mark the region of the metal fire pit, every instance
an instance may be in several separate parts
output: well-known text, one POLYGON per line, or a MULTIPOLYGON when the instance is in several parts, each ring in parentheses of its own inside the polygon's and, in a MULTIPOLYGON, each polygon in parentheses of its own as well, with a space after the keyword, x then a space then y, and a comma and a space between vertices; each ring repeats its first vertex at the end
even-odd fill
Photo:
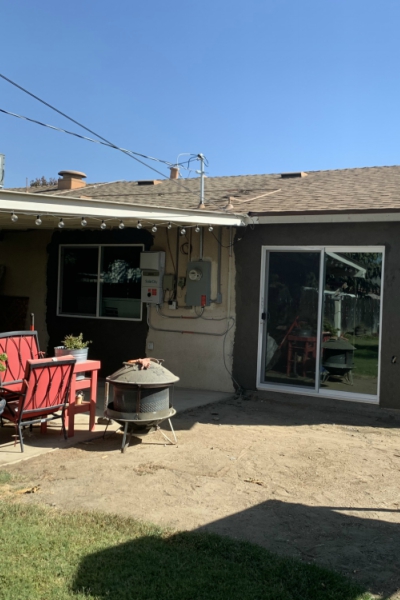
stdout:
POLYGON ((125 365, 106 379, 105 417, 114 420, 123 427, 124 434, 122 443, 121 452, 124 452, 129 445, 132 436, 141 437, 153 431, 159 431, 169 442, 173 443, 159 427, 163 421, 168 420, 175 443, 177 442, 170 418, 176 414, 170 399, 170 390, 179 378, 162 366, 162 360, 152 358, 122 363, 125 365), (109 391, 110 385, 112 390, 112 400, 109 404, 109 391), (125 441, 129 432, 128 442, 125 441))
POLYGON ((332 339, 323 343, 322 347, 324 351, 322 364, 328 373, 329 375, 346 376, 350 384, 353 385, 352 370, 354 367, 354 351, 356 348, 347 341, 342 339, 336 340, 332 339))

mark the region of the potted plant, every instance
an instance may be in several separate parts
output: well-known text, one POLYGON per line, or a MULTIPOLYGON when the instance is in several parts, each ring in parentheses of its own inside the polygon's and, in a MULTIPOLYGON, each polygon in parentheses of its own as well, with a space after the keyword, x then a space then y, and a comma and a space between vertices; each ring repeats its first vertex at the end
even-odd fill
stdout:
MULTIPOLYGON (((4 354, 0 354, 0 373, 5 371, 6 370, 6 366, 4 364, 5 361, 7 361, 7 355, 3 353, 4 354)), ((1 375, 0 377, 0 382, 1 380, 1 375)))
POLYGON ((83 333, 80 333, 77 337, 72 334, 66 335, 62 341, 62 346, 58 346, 54 348, 56 357, 71 355, 75 357, 77 362, 85 362, 88 357, 88 345, 93 342, 83 340, 83 333))

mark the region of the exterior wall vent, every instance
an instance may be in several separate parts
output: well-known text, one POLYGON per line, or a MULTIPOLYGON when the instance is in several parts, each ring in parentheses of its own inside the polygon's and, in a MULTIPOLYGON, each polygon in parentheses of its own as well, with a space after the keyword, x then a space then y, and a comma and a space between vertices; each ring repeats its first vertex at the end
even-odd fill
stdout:
POLYGON ((306 177, 308 174, 304 172, 294 172, 290 173, 283 173, 281 174, 281 178, 299 178, 306 177))
POLYGON ((82 179, 86 178, 86 174, 82 172, 75 171, 69 170, 64 170, 57 173, 62 177, 58 181, 58 190, 67 190, 78 189, 86 186, 86 182, 82 179))
POLYGON ((157 185, 162 183, 161 181, 157 180, 139 180, 137 183, 138 186, 144 186, 157 185))

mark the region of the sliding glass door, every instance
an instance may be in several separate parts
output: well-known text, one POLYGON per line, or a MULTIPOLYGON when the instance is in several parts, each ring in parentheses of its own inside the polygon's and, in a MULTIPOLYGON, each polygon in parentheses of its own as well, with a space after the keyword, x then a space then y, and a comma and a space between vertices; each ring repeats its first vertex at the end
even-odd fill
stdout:
POLYGON ((316 380, 316 370, 320 265, 320 252, 296 251, 268 252, 268 274, 266 302, 264 313, 265 327, 264 381, 281 385, 299 386, 315 388, 316 380))
POLYGON ((378 398, 379 378, 380 332, 383 261, 383 248, 264 248, 261 286, 259 364, 259 388, 276 389, 308 392, 333 397, 351 397, 374 401, 378 398))

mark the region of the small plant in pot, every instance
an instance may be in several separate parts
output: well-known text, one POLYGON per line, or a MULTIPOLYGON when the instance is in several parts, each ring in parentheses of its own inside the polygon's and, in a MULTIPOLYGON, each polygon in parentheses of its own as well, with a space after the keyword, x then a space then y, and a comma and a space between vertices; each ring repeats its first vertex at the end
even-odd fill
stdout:
MULTIPOLYGON (((5 361, 7 361, 7 355, 3 353, 2 355, 0 352, 0 373, 5 371, 6 370, 6 366, 4 364, 5 361)), ((1 380, 1 375, 0 377, 0 382, 1 380)))
POLYGON ((85 362, 88 358, 88 347, 91 341, 84 341, 82 332, 77 337, 72 334, 66 335, 62 341, 62 346, 58 346, 54 348, 56 357, 71 355, 75 357, 77 362, 85 362))

